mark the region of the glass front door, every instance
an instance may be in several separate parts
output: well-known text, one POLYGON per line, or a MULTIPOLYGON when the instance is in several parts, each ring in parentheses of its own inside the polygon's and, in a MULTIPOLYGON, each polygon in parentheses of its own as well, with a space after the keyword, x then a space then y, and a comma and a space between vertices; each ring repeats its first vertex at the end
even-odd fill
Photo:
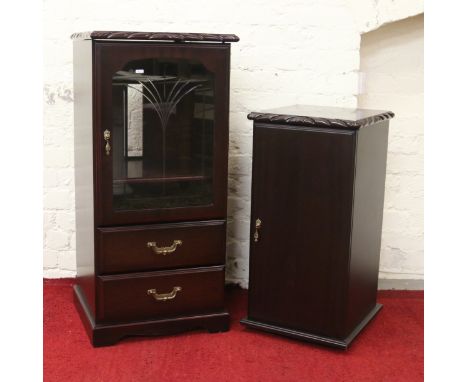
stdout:
POLYGON ((208 205, 213 202, 213 156, 214 96, 213 75, 200 63, 188 60, 149 59, 129 62, 122 70, 116 72, 112 79, 113 115, 113 138, 114 146, 113 161, 113 205, 115 210, 131 210, 208 205))
MULTIPOLYGON (((227 119, 223 115, 223 94, 216 94, 220 90, 224 94, 223 79, 218 81, 220 66, 206 67, 203 56, 197 57, 199 50, 195 48, 194 58, 187 54, 166 54, 172 50, 166 48, 160 49, 162 54, 148 54, 148 48, 138 54, 138 47, 131 47, 127 52, 129 57, 119 65, 114 65, 111 72, 106 68, 106 76, 111 81, 103 81, 101 87, 110 86, 112 91, 106 93, 111 100, 106 103, 112 108, 103 112, 104 141, 108 145, 104 162, 104 175, 107 199, 104 203, 105 214, 114 220, 116 216, 127 216, 131 220, 119 219, 138 223, 138 214, 157 211, 158 216, 165 215, 164 210, 179 209, 199 209, 219 208, 219 194, 217 201, 215 177, 224 177, 220 172, 216 173, 216 154, 214 150, 216 139, 221 140, 225 134, 220 132, 226 127, 225 139, 227 136, 227 119)), ((165 214, 174 217, 174 211, 165 214)), ((219 148, 223 149, 224 144, 218 144, 219 148)))

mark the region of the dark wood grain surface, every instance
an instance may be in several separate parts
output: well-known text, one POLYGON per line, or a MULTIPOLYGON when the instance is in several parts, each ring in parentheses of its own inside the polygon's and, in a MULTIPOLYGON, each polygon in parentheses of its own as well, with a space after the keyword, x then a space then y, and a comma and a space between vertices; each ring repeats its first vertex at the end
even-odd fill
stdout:
POLYGON ((100 296, 96 322, 104 322, 109 323, 134 321, 204 313, 220 311, 224 305, 224 266, 214 267, 154 272, 135 273, 104 276, 99 276, 97 288, 100 296), (182 288, 173 299, 165 301, 156 301, 152 296, 147 294, 147 290, 154 289, 160 294, 170 293, 174 287, 182 288))
POLYGON ((96 323, 94 316, 91 312, 83 293, 79 285, 74 285, 74 301, 88 336, 91 342, 94 347, 108 346, 116 344, 120 340, 129 336, 159 336, 178 333, 183 331, 200 329, 207 330, 212 333, 227 331, 230 325, 229 314, 224 310, 216 312, 206 313, 195 315, 188 315, 165 318, 160 318, 152 320, 135 321, 111 324, 96 323))
POLYGON ((352 224, 353 230, 350 250, 347 313, 346 332, 350 332, 366 315, 376 305, 380 256, 386 168, 389 121, 382 121, 377 125, 367 129, 360 130, 357 136, 356 161, 356 167, 354 185, 354 196, 352 224))
MULTIPOLYGON (((176 333, 184 330, 205 329, 211 332, 226 331, 229 327, 229 315, 224 308, 224 274, 226 226, 229 92, 230 45, 207 43, 213 41, 221 42, 238 41, 233 35, 129 33, 94 32, 74 35, 75 105, 75 164, 77 210, 77 255, 78 279, 74 288, 76 305, 93 346, 112 345, 125 336, 142 335, 162 335, 176 333), (194 177, 189 181, 212 181, 212 200, 200 206, 173 205, 141 210, 113 209, 113 155, 105 155, 104 130, 113 131, 122 121, 113 122, 113 111, 116 106, 112 96, 113 75, 131 61, 147 59, 198 61, 214 75, 214 106, 213 171, 210 176, 194 177), (182 242, 172 254, 162 255, 154 253, 146 244, 150 241, 164 247, 170 246, 176 239, 182 242), (157 301, 147 291, 155 288, 158 294, 170 293, 175 286, 180 288, 173 300, 157 301), (182 41, 197 41, 197 44, 186 44, 182 41)), ((161 182, 156 176, 143 179, 131 179, 131 187, 135 184, 161 182)), ((113 152, 123 152, 124 146, 120 141, 110 139, 113 152)), ((167 183, 188 180, 172 177, 167 183)))
POLYGON ((299 105, 292 107, 280 108, 267 114, 250 113, 249 118, 254 120, 252 179, 251 227, 248 316, 241 321, 246 326, 307 341, 319 343, 346 349, 354 338, 382 307, 376 302, 384 196, 389 119, 394 113, 355 109, 326 108, 299 105), (257 228, 256 219, 261 220, 257 241, 253 240, 257 228))

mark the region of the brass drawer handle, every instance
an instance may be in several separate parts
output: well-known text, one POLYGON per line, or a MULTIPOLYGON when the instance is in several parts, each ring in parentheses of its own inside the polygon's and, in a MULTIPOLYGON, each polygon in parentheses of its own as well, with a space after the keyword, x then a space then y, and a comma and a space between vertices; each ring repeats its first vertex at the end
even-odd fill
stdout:
POLYGON ((259 240, 259 231, 261 227, 262 223, 262 221, 261 220, 257 218, 255 224, 254 241, 254 242, 258 242, 259 240))
POLYGON ((182 244, 182 240, 174 240, 172 245, 167 247, 158 247, 156 242, 149 242, 147 243, 147 247, 152 249, 154 253, 158 254, 167 255, 167 254, 175 252, 177 248, 177 246, 181 246, 182 244))
POLYGON ((182 289, 180 286, 176 286, 174 287, 173 287, 172 291, 168 293, 164 293, 158 294, 156 289, 151 289, 147 291, 147 294, 151 296, 157 301, 164 301, 171 300, 175 298, 178 292, 182 291, 182 289))
POLYGON ((106 155, 110 155, 111 147, 109 141, 111 137, 111 133, 110 131, 106 129, 104 132, 103 136, 106 143, 105 147, 106 155))

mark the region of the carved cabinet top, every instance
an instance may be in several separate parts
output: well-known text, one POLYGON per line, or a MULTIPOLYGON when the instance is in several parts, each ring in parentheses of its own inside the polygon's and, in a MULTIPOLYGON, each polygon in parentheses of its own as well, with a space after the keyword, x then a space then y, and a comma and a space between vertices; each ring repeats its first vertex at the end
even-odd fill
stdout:
POLYGON ((218 34, 196 33, 157 32, 142 32, 120 31, 93 31, 91 32, 79 32, 71 35, 71 39, 90 39, 121 40, 157 40, 164 41, 187 42, 215 42, 226 43, 239 41, 239 37, 233 34, 218 34))
POLYGON ((274 124, 291 125, 313 127, 333 128, 342 129, 357 129, 381 121, 393 118, 395 113, 388 111, 345 108, 302 105, 295 105, 258 112, 251 112, 247 117, 252 121, 274 124))

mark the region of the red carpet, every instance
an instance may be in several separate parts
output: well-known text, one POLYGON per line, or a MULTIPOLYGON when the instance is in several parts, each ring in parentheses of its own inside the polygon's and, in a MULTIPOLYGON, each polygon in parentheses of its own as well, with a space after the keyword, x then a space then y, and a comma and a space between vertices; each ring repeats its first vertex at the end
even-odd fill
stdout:
POLYGON ((263 382, 288 381, 392 381, 423 381, 423 315, 424 297, 423 292, 402 291, 385 291, 379 293, 379 302, 384 303, 384 308, 354 342, 347 352, 299 342, 276 336, 246 329, 239 324, 239 319, 245 316, 247 296, 245 291, 233 287, 227 292, 228 308, 232 316, 232 326, 230 332, 213 334, 194 332, 172 336, 123 340, 115 346, 93 349, 90 343, 73 304, 71 284, 73 280, 44 280, 44 381, 72 382, 77 381, 104 382, 133 381, 137 382, 154 381, 220 382, 255 381, 263 382))

